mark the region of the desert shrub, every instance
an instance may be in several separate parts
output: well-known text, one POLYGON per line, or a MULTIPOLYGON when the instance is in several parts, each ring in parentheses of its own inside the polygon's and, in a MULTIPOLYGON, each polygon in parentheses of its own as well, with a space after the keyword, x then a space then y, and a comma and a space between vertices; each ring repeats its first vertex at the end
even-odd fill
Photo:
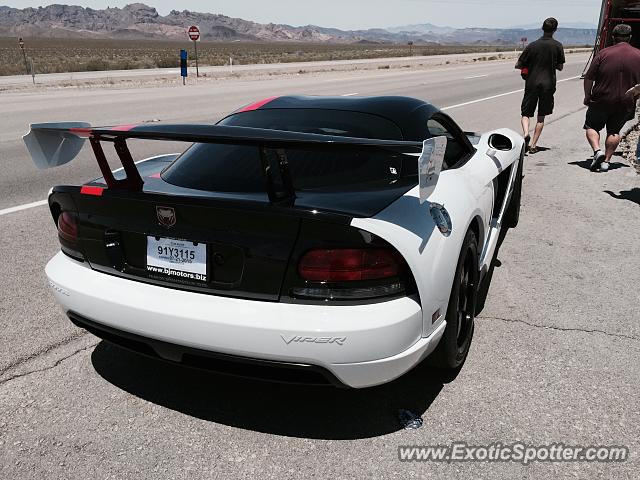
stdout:
MULTIPOLYGON (((127 40, 101 39, 25 38, 26 55, 34 59, 37 73, 50 73, 79 71, 145 68, 174 68, 179 66, 179 49, 188 49, 190 61, 194 60, 194 52, 190 42, 171 40, 127 40)), ((227 65, 232 56, 234 65, 270 63, 383 58, 406 56, 406 45, 396 44, 373 45, 353 44, 324 44, 276 42, 270 43, 230 42, 201 42, 198 46, 199 65, 227 65)), ((23 58, 15 38, 0 38, 0 75, 24 74, 23 58)), ((479 53, 511 50, 512 47, 443 45, 419 46, 420 53, 424 55, 434 55, 464 53, 479 53)), ((385 70, 391 66, 381 66, 385 70)))
POLYGON ((164 57, 156 59, 153 65, 158 68, 175 68, 180 66, 180 60, 178 56, 173 57, 164 57))
POLYGON ((84 64, 84 69, 88 71, 100 71, 109 70, 109 64, 104 60, 100 58, 93 58, 88 61, 84 64))

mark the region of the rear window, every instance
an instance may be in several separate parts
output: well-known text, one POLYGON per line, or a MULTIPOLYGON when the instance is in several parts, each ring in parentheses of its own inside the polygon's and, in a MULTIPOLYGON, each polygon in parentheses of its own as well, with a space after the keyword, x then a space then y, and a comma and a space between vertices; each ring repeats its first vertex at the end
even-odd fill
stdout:
POLYGON ((220 125, 260 128, 308 133, 361 138, 392 140, 403 140, 401 129, 392 121, 380 116, 358 112, 335 110, 307 109, 267 109, 238 113, 221 120, 220 125))
MULTIPOLYGON (((417 165, 415 158, 384 151, 307 151, 299 149, 287 149, 286 154, 295 190, 341 189, 356 185, 363 188, 368 184, 375 184, 376 188, 386 185, 393 185, 402 177, 416 175, 417 165)), ((207 191, 230 192, 265 192, 266 186, 258 147, 208 144, 194 144, 175 161, 162 175, 165 181, 179 186, 207 191)), ((355 112, 301 109, 275 109, 246 112, 233 115, 222 121, 220 125, 252 127, 338 136, 395 140, 402 140, 401 131, 393 122, 378 116, 355 112)), ((276 155, 271 150, 268 155, 276 155)))

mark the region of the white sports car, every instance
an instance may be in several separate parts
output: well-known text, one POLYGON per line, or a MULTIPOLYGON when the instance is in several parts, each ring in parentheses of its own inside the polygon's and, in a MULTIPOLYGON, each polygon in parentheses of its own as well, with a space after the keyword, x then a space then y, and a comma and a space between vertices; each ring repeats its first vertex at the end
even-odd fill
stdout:
POLYGON ((501 230, 518 224, 522 182, 523 138, 511 130, 498 130, 478 136, 464 133, 451 118, 423 100, 403 97, 288 97, 270 98, 240 109, 214 125, 173 125, 149 124, 94 128, 86 123, 33 124, 24 140, 38 168, 50 168, 72 161, 88 138, 103 176, 81 186, 55 186, 49 196, 50 210, 57 225, 61 250, 45 267, 52 292, 72 322, 106 340, 157 358, 248 377, 306 383, 325 383, 358 388, 382 384, 399 377, 428 357, 441 368, 458 368, 466 358, 473 333, 477 292, 493 259, 501 230), (187 151, 134 162, 125 142, 130 138, 191 142, 187 151), (112 142, 124 168, 111 171, 101 146, 112 142))

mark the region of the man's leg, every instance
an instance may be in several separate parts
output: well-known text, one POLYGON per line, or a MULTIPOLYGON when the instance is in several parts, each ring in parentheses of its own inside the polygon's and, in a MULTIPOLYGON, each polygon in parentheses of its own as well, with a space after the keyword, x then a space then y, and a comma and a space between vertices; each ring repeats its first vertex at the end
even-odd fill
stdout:
POLYGON ((530 123, 530 118, 526 116, 522 116, 521 123, 523 132, 523 136, 526 137, 529 135, 530 123))
POLYGON ((594 153, 592 161, 589 168, 592 171, 597 171, 605 160, 605 154, 602 153, 600 146, 600 132, 592 128, 588 128, 585 124, 586 137, 594 153))
POLYGON ((534 116, 538 101, 537 91, 534 89, 525 89, 525 90, 521 106, 521 116, 522 114, 521 122, 523 133, 525 140, 525 148, 528 149, 531 138, 529 134, 530 126, 530 118, 534 116))
POLYGON ((600 144, 600 131, 605 127, 607 120, 607 113, 600 108, 592 105, 587 109, 584 127, 587 140, 593 151, 593 158, 589 167, 590 170, 594 172, 601 168, 600 167, 605 159, 605 154, 601 151, 600 144))
POLYGON ((600 150, 600 133, 592 128, 587 128, 586 131, 586 137, 588 142, 593 150, 594 153, 600 150))
POLYGON ((540 89, 538 93, 539 94, 538 107, 538 113, 537 122, 535 127, 530 149, 530 153, 537 153, 537 145, 543 130, 546 116, 552 114, 554 109, 554 98, 555 88, 550 90, 540 89))
POLYGON ((601 171, 607 171, 609 168, 611 159, 615 153, 622 139, 620 132, 626 122, 629 118, 633 118, 633 116, 623 111, 610 116, 607 121, 606 125, 607 129, 607 137, 605 143, 605 159, 601 167, 601 171))
POLYGON ((612 157, 616 151, 620 143, 621 139, 620 134, 609 134, 606 139, 605 144, 605 162, 609 163, 612 157))
POLYGON ((539 115, 537 118, 537 122, 534 131, 533 137, 531 143, 531 149, 535 149, 544 127, 545 120, 545 116, 539 115))

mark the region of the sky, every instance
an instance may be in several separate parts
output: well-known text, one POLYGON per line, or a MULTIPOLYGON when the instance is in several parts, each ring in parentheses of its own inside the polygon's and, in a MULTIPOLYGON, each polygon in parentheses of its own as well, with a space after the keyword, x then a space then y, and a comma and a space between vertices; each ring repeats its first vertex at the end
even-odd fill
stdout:
MULTIPOLYGON (((362 29, 424 23, 461 28, 466 27, 504 27, 542 23, 545 17, 554 16, 561 22, 585 22, 597 25, 600 11, 601 0, 179 0, 147 0, 142 2, 154 7, 164 16, 173 9, 223 14, 263 23, 284 23, 297 26, 310 24, 345 29, 362 29)), ((106 0, 55 0, 45 3, 26 0, 0 0, 0 4, 18 8, 35 7, 52 3, 71 4, 100 9, 108 7, 121 7, 133 1, 106 0)))

